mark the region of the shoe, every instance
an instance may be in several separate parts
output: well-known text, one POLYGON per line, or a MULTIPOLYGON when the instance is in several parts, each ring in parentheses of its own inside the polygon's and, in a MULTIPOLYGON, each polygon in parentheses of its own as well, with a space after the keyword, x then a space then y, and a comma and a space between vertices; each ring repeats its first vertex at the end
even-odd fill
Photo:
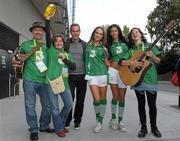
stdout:
POLYGON ((163 136, 161 134, 157 127, 154 128, 152 128, 151 131, 154 136, 159 138, 163 136))
POLYGON ((61 137, 65 137, 66 136, 63 130, 60 131, 56 133, 57 135, 57 136, 61 137))
POLYGON ((123 122, 120 122, 118 126, 119 126, 120 131, 125 132, 127 132, 127 130, 123 122))
POLYGON ((41 132, 54 133, 56 131, 54 129, 48 128, 46 129, 40 130, 40 132, 41 132))
POLYGON ((66 128, 65 127, 63 131, 65 132, 63 133, 68 133, 70 131, 66 128))
POLYGON ((66 123, 65 126, 66 129, 69 129, 70 128, 70 124, 68 123, 66 123))
POLYGON ((69 126, 65 126, 65 129, 69 129, 70 128, 70 124, 69 126))
POLYGON ((80 128, 80 123, 75 123, 74 128, 74 129, 79 130, 80 128))
POLYGON ((146 127, 141 127, 141 129, 138 133, 138 137, 140 138, 144 138, 148 132, 146 127))
POLYGON ((96 133, 100 133, 102 130, 102 125, 99 121, 94 129, 95 134, 96 133))
POLYGON ((117 123, 115 119, 111 119, 109 122, 110 127, 115 130, 119 129, 118 128, 118 127, 117 123))
POLYGON ((30 140, 33 141, 37 141, 39 139, 38 134, 38 132, 31 132, 30 135, 30 140))

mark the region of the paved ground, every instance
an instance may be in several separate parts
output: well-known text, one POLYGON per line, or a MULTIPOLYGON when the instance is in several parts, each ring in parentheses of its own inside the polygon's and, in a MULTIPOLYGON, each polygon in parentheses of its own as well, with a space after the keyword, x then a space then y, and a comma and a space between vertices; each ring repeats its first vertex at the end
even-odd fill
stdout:
MULTIPOLYGON (((145 139, 139 139, 137 136, 137 132, 140 128, 137 110, 137 103, 136 98, 132 90, 128 90, 126 100, 126 106, 124 118, 124 122, 127 128, 127 133, 123 133, 117 130, 110 129, 108 124, 110 117, 110 108, 111 92, 108 87, 108 106, 104 123, 104 129, 102 133, 94 133, 93 129, 95 125, 95 116, 92 105, 92 98, 89 89, 86 97, 85 106, 85 110, 83 119, 80 130, 73 130, 73 123, 71 124, 70 131, 65 138, 60 138, 55 135, 56 134, 39 133, 39 141, 57 141, 61 140, 72 141, 157 141, 155 140, 164 141, 180 141, 180 108, 177 107, 178 89, 174 87, 169 83, 162 82, 160 85, 161 90, 158 96, 157 104, 158 110, 158 126, 162 133, 162 138, 158 139, 156 138, 149 132, 145 139)), ((29 134, 25 119, 24 104, 23 95, 14 97, 16 99, 8 98, 0 100, 0 141, 29 141, 29 134)), ((39 102, 37 102, 37 111, 41 111, 40 110, 39 102)), ((149 125, 148 127, 150 132, 149 125)))

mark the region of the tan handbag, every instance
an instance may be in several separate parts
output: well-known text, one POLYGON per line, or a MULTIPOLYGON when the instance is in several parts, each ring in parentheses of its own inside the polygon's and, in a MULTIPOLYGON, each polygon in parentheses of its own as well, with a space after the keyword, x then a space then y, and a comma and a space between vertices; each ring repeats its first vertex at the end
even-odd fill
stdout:
POLYGON ((65 88, 62 76, 61 76, 57 77, 57 78, 53 80, 49 80, 49 77, 48 80, 49 82, 51 87, 54 94, 57 94, 61 93, 65 91, 65 88))

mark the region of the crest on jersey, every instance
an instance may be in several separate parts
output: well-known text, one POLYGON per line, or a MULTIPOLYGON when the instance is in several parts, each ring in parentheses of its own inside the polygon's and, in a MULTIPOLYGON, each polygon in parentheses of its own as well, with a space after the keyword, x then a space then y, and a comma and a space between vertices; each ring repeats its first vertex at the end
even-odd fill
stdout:
POLYGON ((91 50, 90 53, 90 57, 94 58, 96 55, 95 50, 91 50))
POLYGON ((116 49, 116 53, 118 54, 122 53, 122 49, 119 45, 116 49))

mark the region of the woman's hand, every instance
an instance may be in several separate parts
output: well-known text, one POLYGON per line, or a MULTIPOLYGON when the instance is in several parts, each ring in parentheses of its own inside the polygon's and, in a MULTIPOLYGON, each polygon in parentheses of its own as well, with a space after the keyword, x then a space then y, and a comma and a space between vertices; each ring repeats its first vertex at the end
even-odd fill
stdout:
POLYGON ((158 64, 160 63, 160 58, 158 57, 154 54, 153 53, 152 51, 148 51, 144 53, 146 53, 146 56, 148 56, 158 64))
POLYGON ((66 55, 62 53, 60 53, 59 56, 60 59, 64 60, 66 57, 66 55))
POLYGON ((135 61, 131 61, 131 66, 138 68, 141 68, 143 66, 143 62, 137 61, 139 60, 133 60, 135 61))
POLYGON ((153 58, 155 56, 152 51, 149 51, 145 52, 146 56, 151 57, 149 58, 153 58))

